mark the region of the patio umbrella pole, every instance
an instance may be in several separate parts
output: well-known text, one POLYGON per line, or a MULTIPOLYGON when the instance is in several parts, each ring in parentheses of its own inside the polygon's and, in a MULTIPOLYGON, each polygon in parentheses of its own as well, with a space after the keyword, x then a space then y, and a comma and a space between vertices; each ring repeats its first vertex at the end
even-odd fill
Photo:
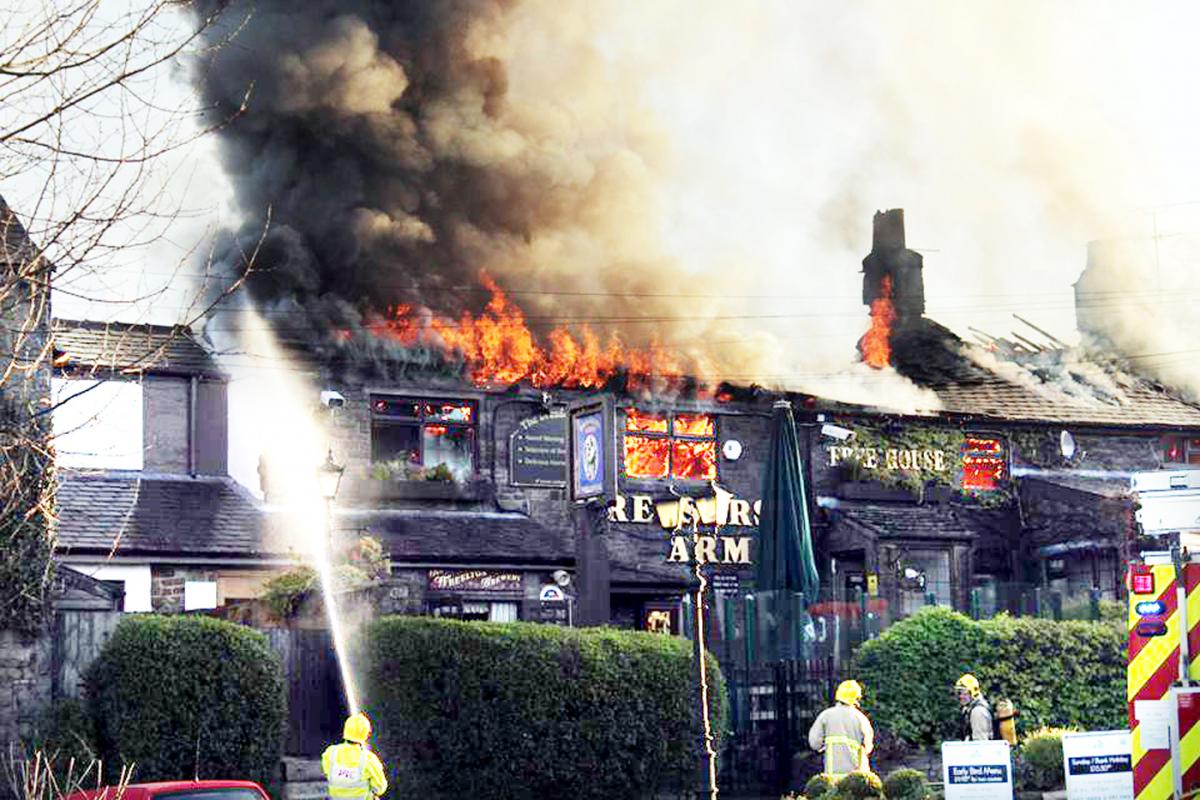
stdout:
POLYGON ((718 795, 717 772, 717 754, 715 749, 710 714, 709 695, 706 657, 704 611, 707 581, 703 574, 703 564, 696 562, 695 573, 699 584, 695 594, 695 622, 694 651, 698 669, 704 750, 704 756, 707 762, 708 785, 704 789, 712 800, 716 800, 718 795))

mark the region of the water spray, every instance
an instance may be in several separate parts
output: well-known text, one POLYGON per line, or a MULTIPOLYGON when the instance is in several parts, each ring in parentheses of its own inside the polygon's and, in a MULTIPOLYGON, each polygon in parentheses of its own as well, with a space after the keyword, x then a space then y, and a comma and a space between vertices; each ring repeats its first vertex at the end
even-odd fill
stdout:
POLYGON ((333 502, 345 468, 334 461, 330 450, 325 461, 319 469, 320 486, 325 502, 325 523, 317 544, 313 549, 325 607, 349 714, 359 713, 360 709, 357 690, 349 662, 348 649, 333 587, 333 502))

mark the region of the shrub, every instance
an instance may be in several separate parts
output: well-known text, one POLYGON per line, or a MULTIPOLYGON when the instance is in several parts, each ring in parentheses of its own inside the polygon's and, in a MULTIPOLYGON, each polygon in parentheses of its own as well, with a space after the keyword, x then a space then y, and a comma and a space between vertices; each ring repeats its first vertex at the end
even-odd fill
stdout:
POLYGON ((33 730, 23 743, 27 756, 32 757, 39 753, 58 786, 65 787, 70 785, 92 766, 99 756, 94 725, 83 703, 70 697, 56 701, 44 709, 34 722, 33 730))
MULTIPOLYGON (((668 636, 603 629, 571 629, 524 623, 468 623, 446 620, 392 617, 374 622, 364 633, 362 660, 369 714, 375 723, 379 746, 399 768, 395 793, 399 797, 458 798, 485 794, 498 799, 547 795, 594 798, 647 796, 667 780, 692 780, 700 760, 700 733, 691 647, 688 642, 668 636)), ((715 690, 710 697, 715 732, 722 730, 725 705, 723 683, 714 658, 707 664, 715 690)))
POLYGON ((803 794, 808 798, 815 800, 829 794, 833 793, 835 784, 831 776, 825 773, 820 773, 809 779, 804 788, 803 794))
MULTIPOLYGON (((320 577, 317 571, 306 565, 275 576, 264 582, 262 600, 274 619, 282 621, 297 615, 307 599, 320 591, 320 577)), ((351 562, 334 565, 331 573, 334 589, 339 590, 349 589, 369 585, 372 579, 362 568, 351 562)))
POLYGON ((1029 734, 1022 741, 1019 761, 1019 775, 1022 787, 1027 790, 1046 791, 1064 788, 1065 782, 1063 763, 1062 736, 1066 731, 1062 729, 1043 728, 1029 734))
POLYGON ((956 679, 967 670, 978 676, 989 699, 1010 698, 1021 712, 1017 722, 1023 731, 1049 725, 1118 730, 1126 724, 1127 709, 1124 696, 1126 635, 1114 624, 1000 616, 977 622, 945 608, 929 608, 893 626, 876 639, 864 644, 856 655, 855 675, 865 686, 864 706, 876 724, 911 744, 934 744, 944 739, 957 737, 961 715, 951 690, 956 679))
POLYGON ((37 718, 27 744, 30 750, 42 752, 46 757, 59 761, 75 760, 85 764, 98 756, 95 728, 84 704, 74 698, 65 698, 56 701, 45 709, 37 718))
POLYGON ((281 664, 262 634, 238 625, 203 617, 140 615, 123 619, 86 675, 90 714, 97 724, 97 741, 108 764, 136 763, 135 781, 191 778, 195 773, 203 778, 248 779, 271 784, 279 762, 286 705, 281 664))
POLYGON ((903 768, 891 772, 883 782, 883 794, 889 800, 928 800, 931 796, 930 788, 924 773, 915 769, 903 768))
POLYGON ((834 796, 840 800, 865 800, 869 798, 879 798, 883 796, 883 786, 879 777, 871 772, 852 772, 837 782, 834 796))

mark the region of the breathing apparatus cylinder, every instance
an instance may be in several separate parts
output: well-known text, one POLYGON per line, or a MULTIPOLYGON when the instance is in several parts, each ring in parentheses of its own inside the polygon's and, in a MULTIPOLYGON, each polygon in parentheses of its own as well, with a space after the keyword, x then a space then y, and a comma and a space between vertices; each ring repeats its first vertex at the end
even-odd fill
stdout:
POLYGON ((1015 721, 1018 714, 1011 700, 1001 699, 996 702, 995 714, 1000 738, 1015 746, 1017 741, 1015 721))

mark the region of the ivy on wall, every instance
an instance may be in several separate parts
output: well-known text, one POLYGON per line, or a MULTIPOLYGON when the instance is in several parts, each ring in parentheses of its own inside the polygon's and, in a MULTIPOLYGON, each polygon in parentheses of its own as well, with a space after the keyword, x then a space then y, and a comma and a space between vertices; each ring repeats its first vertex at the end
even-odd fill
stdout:
POLYGON ((943 427, 898 427, 885 430, 875 426, 856 424, 851 427, 855 435, 846 442, 837 461, 852 481, 869 480, 886 487, 906 490, 922 501, 929 486, 943 486, 959 492, 963 498, 986 508, 1004 505, 1012 500, 1013 494, 1007 484, 988 491, 966 490, 961 488, 962 455, 967 436, 962 429, 943 427), (883 454, 890 450, 899 451, 942 453, 941 470, 938 463, 923 457, 907 459, 908 467, 888 463, 883 454), (874 465, 865 464, 865 453, 872 451, 880 455, 874 465))
POLYGON ((38 632, 46 617, 49 603, 48 597, 53 574, 53 528, 55 487, 52 452, 45 424, 20 403, 0 396, 0 588, 0 628, 31 634, 38 632))
POLYGON ((1063 462, 1056 437, 1051 433, 1039 430, 1018 430, 1010 433, 1009 437, 1015 454, 1019 454, 1023 461, 1037 467, 1051 467, 1058 466, 1063 462))

